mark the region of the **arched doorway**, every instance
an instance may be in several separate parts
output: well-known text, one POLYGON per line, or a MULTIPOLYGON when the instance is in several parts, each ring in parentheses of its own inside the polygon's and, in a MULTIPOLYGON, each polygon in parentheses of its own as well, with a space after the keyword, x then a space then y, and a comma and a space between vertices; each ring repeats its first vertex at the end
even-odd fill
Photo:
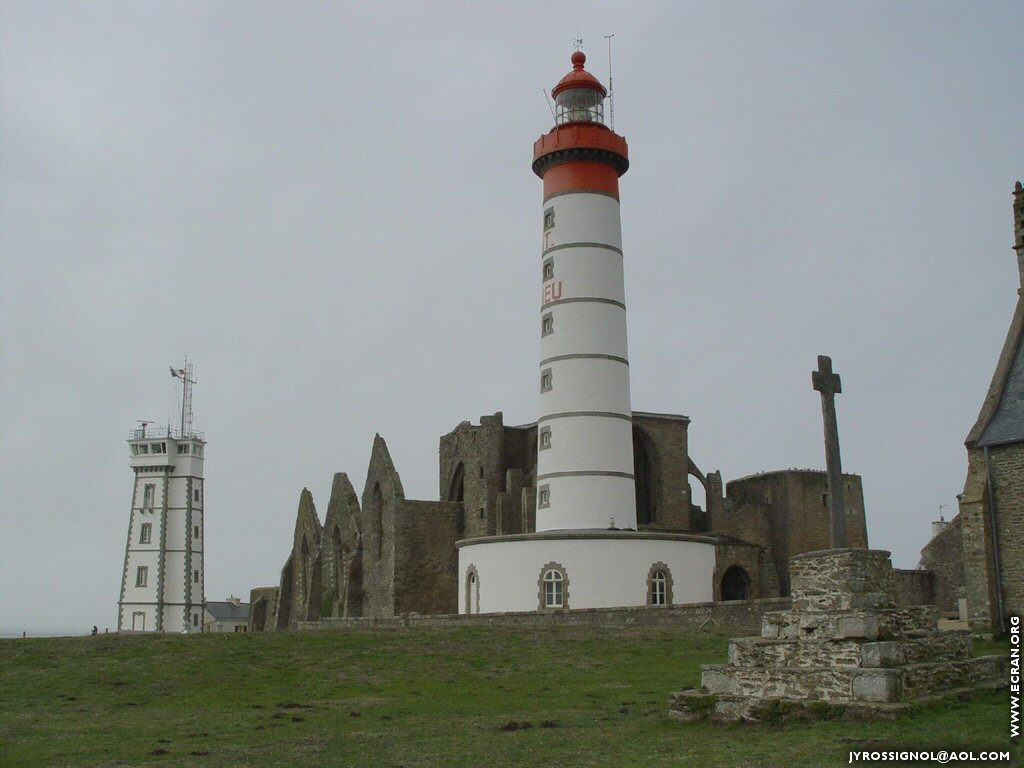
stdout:
POLYGON ((479 613, 479 576, 476 568, 471 566, 468 571, 466 579, 466 601, 465 612, 468 614, 474 614, 479 613))
POLYGON ((721 601, 745 600, 750 599, 750 578, 746 571, 742 568, 738 566, 731 566, 725 573, 722 579, 721 588, 721 601))

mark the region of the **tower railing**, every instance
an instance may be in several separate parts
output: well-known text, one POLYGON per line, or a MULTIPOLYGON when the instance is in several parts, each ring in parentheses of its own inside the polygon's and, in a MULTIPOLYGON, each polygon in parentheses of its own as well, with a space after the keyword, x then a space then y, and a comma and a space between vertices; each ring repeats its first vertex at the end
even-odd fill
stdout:
POLYGON ((183 430, 167 427, 153 429, 151 428, 131 430, 129 434, 129 440, 144 440, 166 438, 181 440, 186 439, 196 439, 205 441, 205 433, 191 429, 185 432, 181 431, 183 430))

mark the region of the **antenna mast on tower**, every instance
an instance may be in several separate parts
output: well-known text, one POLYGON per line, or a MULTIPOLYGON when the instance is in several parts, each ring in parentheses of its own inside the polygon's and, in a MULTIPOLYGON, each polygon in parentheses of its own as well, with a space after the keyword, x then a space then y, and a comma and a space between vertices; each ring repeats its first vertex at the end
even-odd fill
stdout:
POLYGON ((192 386, 195 382, 193 375, 193 368, 186 355, 183 368, 177 369, 170 365, 170 372, 173 377, 181 379, 183 388, 181 422, 181 437, 184 438, 192 435, 193 412, 192 407, 192 386))
POLYGON ((611 40, 615 33, 603 36, 608 40, 609 71, 608 82, 609 116, 609 127, 614 132, 614 97, 612 71, 612 57, 611 40))

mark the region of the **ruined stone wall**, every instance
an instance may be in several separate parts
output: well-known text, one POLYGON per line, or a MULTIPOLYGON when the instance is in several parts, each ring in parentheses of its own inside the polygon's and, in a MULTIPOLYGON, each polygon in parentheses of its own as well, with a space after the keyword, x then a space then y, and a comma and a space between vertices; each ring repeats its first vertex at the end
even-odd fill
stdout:
POLYGON ((435 502, 406 500, 396 516, 394 538, 395 542, 394 615, 413 612, 424 614, 452 613, 457 611, 457 581, 458 555, 455 543, 463 507, 455 502, 435 502))
POLYGON ((383 438, 376 434, 362 497, 362 578, 363 595, 362 614, 366 616, 389 616, 394 614, 395 596, 395 524, 405 500, 404 491, 398 474, 394 466, 383 438))
POLYGON ((723 600, 723 580, 729 569, 740 568, 747 579, 748 589, 747 599, 775 598, 780 596, 778 592, 778 582, 773 573, 774 564, 761 547, 731 539, 720 539, 716 544, 713 598, 717 601, 723 600))
POLYGON ((273 631, 276 627, 276 617, 279 591, 279 587, 263 587, 250 590, 250 617, 248 625, 248 631, 273 631))
POLYGON ((334 616, 361 616, 363 599, 362 582, 362 548, 361 537, 362 515, 358 499, 346 473, 336 473, 333 479, 331 495, 323 527, 320 557, 322 598, 321 615, 334 616))
POLYGON ((462 502, 465 507, 460 538, 472 538, 496 534, 496 495, 504 489, 505 472, 503 415, 499 412, 491 416, 481 417, 478 427, 464 421, 450 433, 440 438, 439 457, 439 498, 444 501, 462 502))
POLYGON ((293 628, 301 621, 314 620, 320 616, 321 592, 321 573, 320 554, 322 531, 311 493, 304 487, 300 495, 291 551, 282 570, 274 625, 278 629, 293 628))
MULTIPOLYGON (((782 595, 789 592, 789 558, 800 553, 830 549, 829 519, 826 472, 813 470, 783 470, 750 476, 729 482, 726 487, 727 503, 712 518, 712 531, 757 544, 770 550, 782 595)), ((844 496, 848 512, 846 519, 850 547, 863 548, 868 546, 861 477, 854 474, 844 474, 844 496)))
POLYGON ((934 589, 935 574, 929 570, 893 569, 895 593, 895 602, 897 606, 935 605, 934 589))
POLYGON ((1024 614, 1024 443, 989 447, 989 463, 987 467, 983 448, 968 449, 968 471, 964 489, 960 497, 960 509, 964 563, 965 590, 971 627, 978 630, 998 629, 996 585, 988 482, 990 469, 996 522, 995 531, 999 554, 1004 616, 1024 614))
POLYGON ((933 586, 934 603, 944 615, 959 613, 959 599, 964 594, 964 565, 962 539, 962 518, 958 514, 944 530, 934 537, 921 551, 920 568, 934 573, 933 586))
MULTIPOLYGON (((651 511, 649 523, 639 523, 646 528, 674 530, 691 530, 690 492, 689 487, 688 426, 689 420, 684 417, 666 417, 655 414, 633 413, 634 441, 641 441, 648 455, 649 467, 648 477, 651 511)), ((637 467, 638 482, 644 482, 639 471, 637 467)))

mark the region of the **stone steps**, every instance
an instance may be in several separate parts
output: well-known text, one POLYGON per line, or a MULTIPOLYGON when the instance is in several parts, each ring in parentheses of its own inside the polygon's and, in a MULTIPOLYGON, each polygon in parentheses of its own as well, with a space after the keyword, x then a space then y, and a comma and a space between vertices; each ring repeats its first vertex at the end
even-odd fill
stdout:
POLYGON ((752 720, 777 723, 790 717, 821 719, 860 713, 882 718, 906 709, 909 704, 949 690, 975 686, 983 680, 1008 680, 1008 658, 998 656, 971 658, 972 644, 969 632, 939 632, 937 609, 933 606, 896 608, 888 553, 874 550, 837 549, 794 556, 790 561, 794 609, 764 615, 760 637, 737 638, 730 641, 728 665, 704 665, 700 691, 683 691, 671 698, 670 711, 675 719, 752 720))
POLYGON ((669 714, 670 719, 685 722, 707 720, 722 722, 746 721, 778 724, 787 721, 815 721, 833 719, 853 720, 864 719, 893 719, 909 711, 915 706, 927 705, 942 701, 964 701, 985 692, 1006 689, 1007 677, 1002 674, 992 678, 984 678, 970 685, 923 695, 914 699, 913 703, 901 702, 873 702, 797 701, 785 699, 722 695, 713 694, 697 689, 688 689, 670 695, 669 714))
POLYGON ((729 648, 729 664, 738 667, 763 666, 787 666, 803 668, 821 666, 876 668, 943 660, 964 660, 970 658, 972 643, 969 632, 947 632, 895 640, 862 642, 854 639, 825 641, 776 640, 759 637, 738 638, 731 640, 729 648))
POLYGON ((935 632, 938 622, 938 610, 933 606, 913 606, 913 607, 866 610, 853 610, 813 612, 792 610, 765 614, 762 620, 761 636, 766 639, 811 640, 822 641, 844 639, 884 639, 907 636, 922 636, 935 632))

